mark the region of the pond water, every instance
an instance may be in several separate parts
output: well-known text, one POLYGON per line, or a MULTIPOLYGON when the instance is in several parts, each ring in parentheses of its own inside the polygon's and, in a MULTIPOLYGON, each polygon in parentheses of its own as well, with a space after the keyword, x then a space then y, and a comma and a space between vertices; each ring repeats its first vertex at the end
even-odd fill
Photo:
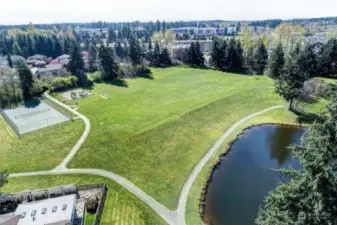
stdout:
POLYGON ((209 185, 208 192, 206 197, 205 220, 213 225, 249 225, 254 224, 254 220, 257 216, 258 210, 268 192, 276 187, 277 181, 282 179, 279 173, 272 170, 272 168, 284 168, 290 165, 295 168, 300 168, 299 162, 291 157, 291 151, 287 148, 290 144, 299 143, 306 130, 295 126, 263 125, 247 129, 233 144, 229 153, 221 157, 221 162, 215 171, 213 171, 213 177, 209 185))

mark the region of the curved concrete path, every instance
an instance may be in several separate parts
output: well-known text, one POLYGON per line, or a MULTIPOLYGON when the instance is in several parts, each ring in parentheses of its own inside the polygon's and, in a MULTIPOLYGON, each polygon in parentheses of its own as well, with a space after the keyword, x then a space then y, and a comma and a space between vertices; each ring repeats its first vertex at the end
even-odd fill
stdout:
POLYGON ((221 145, 228 136, 240 125, 244 122, 254 117, 262 114, 271 110, 284 107, 284 106, 280 105, 278 106, 274 106, 247 116, 238 121, 227 130, 217 141, 213 146, 201 160, 195 167, 190 175, 188 179, 185 183, 180 195, 178 207, 177 212, 177 224, 180 225, 184 225, 186 224, 185 219, 185 213, 188 195, 189 192, 195 180, 202 169, 215 152, 221 145))
POLYGON ((44 96, 59 105, 65 108, 76 115, 77 117, 82 119, 84 121, 85 125, 85 129, 82 135, 78 141, 66 157, 54 170, 60 170, 65 169, 67 165, 70 161, 75 155, 82 145, 89 135, 91 127, 91 124, 89 119, 83 115, 76 111, 76 110, 65 104, 52 97, 46 92, 45 91, 44 96))
POLYGON ((248 116, 243 118, 237 122, 224 133, 196 166, 185 183, 180 195, 178 209, 173 211, 164 206, 148 195, 132 183, 123 177, 108 171, 97 169, 67 169, 66 166, 75 155, 89 135, 91 127, 90 120, 86 117, 67 105, 50 96, 48 93, 43 94, 49 99, 75 114, 85 122, 85 130, 80 138, 64 160, 55 169, 48 171, 28 172, 22 173, 10 174, 9 177, 37 176, 42 175, 74 174, 91 174, 105 177, 115 181, 131 192, 147 204, 163 218, 169 225, 185 225, 185 211, 188 194, 193 183, 196 178, 206 163, 219 147, 226 138, 242 123, 249 119, 274 109, 285 107, 283 106, 274 106, 248 116))

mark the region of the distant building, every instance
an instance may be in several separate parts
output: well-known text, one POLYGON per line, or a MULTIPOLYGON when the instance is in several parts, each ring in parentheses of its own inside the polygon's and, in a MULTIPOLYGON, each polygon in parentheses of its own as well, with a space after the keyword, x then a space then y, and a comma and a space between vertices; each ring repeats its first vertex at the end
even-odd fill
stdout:
POLYGON ((182 36, 184 33, 193 34, 196 36, 210 37, 217 36, 222 36, 231 35, 235 34, 237 30, 236 27, 217 28, 211 27, 202 28, 194 27, 182 27, 180 28, 174 28, 170 29, 172 31, 176 34, 180 36, 182 36))
POLYGON ((42 54, 38 54, 28 57, 27 63, 30 64, 34 65, 38 62, 44 61, 42 62, 47 62, 47 56, 41 55, 42 54))
POLYGON ((57 64, 53 65, 48 65, 47 67, 43 68, 34 68, 32 70, 31 68, 32 74, 34 69, 35 75, 41 76, 40 77, 48 75, 61 76, 65 74, 66 72, 65 70, 61 64, 57 64))
POLYGON ((69 64, 68 63, 70 59, 70 55, 65 54, 63 55, 62 55, 58 57, 57 58, 58 62, 63 65, 69 64))
MULTIPOLYGON (((194 40, 186 40, 184 41, 175 41, 171 43, 168 47, 170 55, 171 58, 177 60, 182 61, 185 55, 186 51, 190 46, 192 42, 196 43, 198 41, 194 40)), ((212 49, 212 40, 199 40, 200 48, 201 52, 205 53, 206 52, 210 52, 212 49)))

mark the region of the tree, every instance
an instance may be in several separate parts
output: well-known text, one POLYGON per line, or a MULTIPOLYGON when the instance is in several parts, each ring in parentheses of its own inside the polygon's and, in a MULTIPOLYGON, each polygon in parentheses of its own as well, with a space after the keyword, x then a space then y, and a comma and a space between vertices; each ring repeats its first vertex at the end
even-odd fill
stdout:
POLYGON ((110 27, 108 31, 108 36, 107 41, 108 43, 112 43, 116 41, 117 39, 117 37, 115 31, 110 27))
POLYGON ((260 39, 258 42, 256 50, 254 53, 254 57, 255 61, 254 65, 254 69, 257 74, 263 75, 264 73, 265 68, 267 64, 268 57, 268 53, 266 48, 262 40, 260 39))
POLYGON ((155 42, 155 46, 151 56, 151 65, 155 67, 159 67, 160 65, 160 61, 161 57, 160 48, 158 42, 155 42))
POLYGON ((109 46, 101 45, 99 49, 99 54, 98 54, 100 62, 103 72, 103 79, 106 80, 113 80, 117 78, 118 74, 118 65, 115 63, 114 58, 113 51, 109 46))
POLYGON ((217 69, 220 69, 222 66, 222 58, 220 54, 221 48, 221 41, 217 39, 215 39, 214 41, 213 39, 213 44, 211 54, 210 64, 217 69))
POLYGON ((88 64, 89 62, 89 72, 93 72, 97 71, 97 50, 95 46, 94 45, 90 45, 88 53, 89 60, 88 64))
POLYGON ((195 47, 195 50, 194 51, 195 55, 194 64, 199 67, 200 67, 204 66, 205 60, 203 54, 200 49, 200 45, 198 41, 197 41, 194 47, 195 47))
POLYGON ((303 60, 303 56, 299 50, 299 46, 297 45, 292 52, 288 56, 285 63, 284 68, 282 72, 279 77, 275 79, 275 91, 286 100, 290 102, 289 106, 289 110, 294 110, 294 100, 301 94, 304 83, 309 77, 306 71, 302 70, 303 60))
POLYGON ((233 38, 231 38, 229 42, 228 46, 226 49, 226 54, 224 62, 224 71, 233 72, 242 72, 243 70, 243 62, 241 45, 239 43, 237 44, 236 40, 233 38))
POLYGON ((277 79, 280 75, 282 72, 282 71, 284 64, 284 55, 283 48, 281 43, 279 43, 276 48, 276 49, 272 51, 271 55, 268 62, 268 73, 267 71, 268 76, 274 79, 277 79))
POLYGON ((13 68, 13 63, 10 55, 8 54, 7 53, 7 57, 8 65, 9 67, 13 68))
POLYGON ((307 133, 307 137, 303 139, 301 144, 296 146, 292 146, 292 151, 295 158, 298 159, 304 169, 296 170, 291 168, 278 170, 284 175, 290 178, 287 182, 279 183, 275 190, 271 191, 265 199, 265 204, 260 210, 255 224, 262 225, 268 225, 272 224, 283 225, 311 224, 324 225, 332 225, 336 223, 337 207, 337 167, 336 163, 337 157, 337 153, 336 149, 337 143, 337 99, 336 94, 332 99, 331 103, 327 108, 328 113, 319 115, 317 121, 312 125, 307 133))
POLYGON ((303 70, 307 71, 309 77, 314 77, 318 72, 317 58, 315 52, 315 45, 313 44, 307 43, 302 53, 303 55, 303 70))
POLYGON ((79 45, 76 42, 73 47, 71 51, 70 58, 70 60, 68 64, 68 68, 70 72, 78 78, 79 84, 84 85, 88 84, 87 83, 87 77, 84 72, 85 70, 84 60, 83 59, 81 54, 79 45))
POLYGON ((129 48, 129 56, 133 64, 140 64, 141 62, 141 47, 140 47, 138 39, 134 36, 136 35, 131 35, 130 40, 129 38, 129 43, 130 47, 129 48))
POLYGON ((30 70, 24 63, 24 62, 19 61, 16 66, 17 72, 19 76, 20 83, 22 91, 22 95, 25 101, 32 97, 33 93, 33 87, 34 83, 33 76, 30 70))
POLYGON ((160 63, 161 65, 166 67, 167 66, 173 65, 172 64, 172 62, 167 48, 163 48, 160 55, 160 63))
POLYGON ((184 59, 184 63, 185 63, 190 66, 195 67, 199 67, 204 66, 204 58, 202 53, 200 49, 200 45, 199 42, 194 43, 193 41, 190 46, 186 51, 184 59))
POLYGON ((250 47, 246 53, 244 61, 245 67, 245 71, 249 74, 253 74, 254 72, 255 61, 254 56, 254 48, 252 47, 250 47))
MULTIPOLYGON (((3 170, 5 171, 0 172, 0 190, 7 182, 7 178, 9 174, 8 174, 7 170, 3 170)), ((1 191, 0 194, 1 196, 1 191)))

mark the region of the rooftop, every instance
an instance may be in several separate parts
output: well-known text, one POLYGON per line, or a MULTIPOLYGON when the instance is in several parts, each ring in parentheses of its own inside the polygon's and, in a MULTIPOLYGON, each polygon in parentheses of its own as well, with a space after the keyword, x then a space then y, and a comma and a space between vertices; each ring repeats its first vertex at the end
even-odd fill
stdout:
POLYGON ((45 200, 29 203, 24 203, 19 205, 15 212, 15 215, 21 215, 20 219, 17 225, 42 225, 55 224, 66 225, 71 221, 74 209, 76 202, 76 195, 72 194, 74 195, 70 195, 54 198, 50 198, 45 200))

